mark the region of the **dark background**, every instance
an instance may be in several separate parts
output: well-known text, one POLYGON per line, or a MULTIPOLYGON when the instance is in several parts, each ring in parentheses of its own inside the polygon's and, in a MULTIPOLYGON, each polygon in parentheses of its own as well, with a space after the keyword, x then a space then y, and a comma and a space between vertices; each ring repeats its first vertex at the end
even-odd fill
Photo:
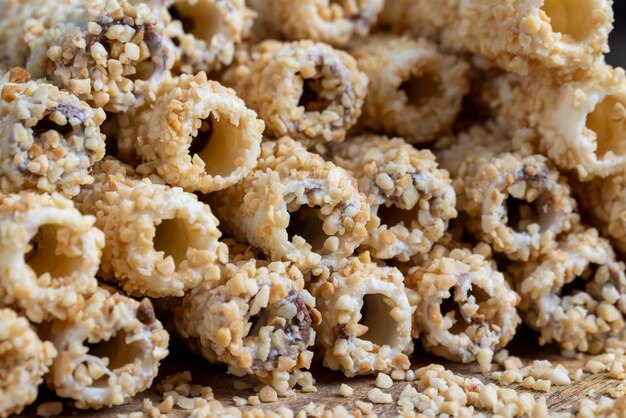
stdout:
POLYGON ((626 0, 614 0, 615 29, 611 35, 610 40, 611 54, 607 57, 607 61, 614 66, 620 66, 626 68, 626 0))

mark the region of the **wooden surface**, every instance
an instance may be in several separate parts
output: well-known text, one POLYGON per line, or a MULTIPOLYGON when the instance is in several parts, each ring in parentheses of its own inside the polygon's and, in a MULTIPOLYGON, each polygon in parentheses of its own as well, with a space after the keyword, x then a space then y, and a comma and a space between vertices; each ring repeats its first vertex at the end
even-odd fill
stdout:
MULTIPOLYGON (((318 392, 313 394, 298 393, 294 398, 279 398, 279 402, 272 404, 262 404, 255 407, 272 410, 284 405, 297 411, 311 402, 322 403, 329 407, 341 404, 350 410, 355 408, 355 401, 360 400, 368 402, 367 393, 374 385, 374 377, 365 377, 346 379, 342 374, 326 370, 319 366, 315 366, 312 371, 317 383, 318 392), (354 395, 350 398, 340 397, 337 393, 340 384, 345 382, 354 389, 354 395)), ((244 391, 233 389, 233 378, 227 375, 225 367, 208 365, 203 358, 189 353, 176 343, 169 358, 164 362, 161 374, 155 382, 170 374, 180 371, 191 370, 193 377, 193 383, 212 387, 216 398, 226 404, 231 405, 233 396, 247 397, 255 393, 251 390, 244 391)), ((548 396, 548 405, 552 411, 576 411, 575 406, 584 398, 597 399, 611 389, 622 383, 608 378, 606 374, 597 375, 586 375, 580 381, 565 387, 553 386, 548 396), (591 388, 596 392, 594 397, 587 396, 591 388)), ((553 347, 540 347, 527 341, 536 341, 536 335, 528 331, 523 331, 509 347, 511 354, 521 357, 525 363, 537 359, 546 359, 552 361, 554 365, 561 364, 573 371, 583 366, 586 361, 584 357, 577 359, 566 359, 558 355, 558 351, 553 347)), ((62 416, 78 416, 104 418, 114 417, 119 413, 127 413, 140 410, 143 398, 148 397, 158 404, 163 398, 155 391, 150 390, 137 397, 133 403, 120 407, 97 411, 77 411, 69 408, 69 402, 65 402, 62 416)), ((476 364, 464 365, 446 361, 426 353, 418 345, 412 360, 414 369, 434 363, 440 364, 460 375, 478 377, 485 382, 489 382, 488 378, 480 373, 476 364)), ((374 411, 382 417, 395 416, 397 408, 395 402, 408 382, 397 382, 392 389, 386 391, 393 394, 394 403, 389 405, 377 405, 374 411)), ((44 389, 41 397, 46 400, 56 400, 53 395, 44 389)), ((173 417, 183 417, 187 415, 184 411, 176 410, 169 414, 173 417)), ((35 416, 35 407, 31 407, 21 416, 28 417, 35 416)))

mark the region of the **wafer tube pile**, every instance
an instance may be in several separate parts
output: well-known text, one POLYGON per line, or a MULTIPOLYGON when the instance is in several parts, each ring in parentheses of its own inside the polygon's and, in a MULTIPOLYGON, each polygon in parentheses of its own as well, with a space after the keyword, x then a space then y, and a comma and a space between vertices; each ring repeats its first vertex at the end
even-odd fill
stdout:
MULTIPOLYGON (((436 365, 413 369, 425 352, 449 362, 476 363, 483 376, 501 366, 513 369, 506 355, 522 329, 539 345, 550 345, 569 355, 624 356, 626 341, 626 72, 604 62, 614 18, 611 0, 248 0, 0 0, 0 418, 33 410, 45 417, 74 409, 93 410, 134 403, 148 390, 165 394, 157 408, 147 399, 140 416, 158 417, 180 409, 185 416, 294 416, 284 412, 243 411, 213 400, 211 390, 193 385, 186 369, 166 378, 162 367, 174 356, 186 356, 237 378, 238 389, 258 392, 249 398, 266 402, 316 391, 315 374, 321 366, 350 378, 375 375, 377 388, 366 395, 373 403, 386 403, 391 380, 417 380, 401 393, 397 409, 400 416, 548 416, 546 402, 531 395, 514 396, 472 377, 458 377, 436 365)), ((581 402, 578 416, 611 416, 624 401, 581 402)), ((531 371, 513 382, 541 391, 547 374, 554 383, 571 381, 557 373, 531 371)), ((626 360, 610 369, 611 376, 622 376, 626 360)), ((496 371, 490 376, 501 383, 510 376, 496 371)), ((363 403, 351 416, 371 413, 363 403)), ((350 397, 353 389, 341 386, 340 395, 350 397)), ((237 408, 253 401, 235 397, 237 408)))

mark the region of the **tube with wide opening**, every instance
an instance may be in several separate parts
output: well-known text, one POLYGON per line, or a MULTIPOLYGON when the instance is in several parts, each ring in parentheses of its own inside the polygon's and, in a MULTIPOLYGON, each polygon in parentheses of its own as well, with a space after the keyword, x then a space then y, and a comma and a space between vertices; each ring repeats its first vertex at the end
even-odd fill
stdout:
POLYGON ((352 257, 344 268, 334 272, 327 281, 316 283, 311 291, 316 297, 323 320, 318 328, 318 343, 323 353, 323 365, 333 370, 340 370, 349 377, 380 372, 387 373, 393 370, 408 370, 410 363, 408 356, 413 352, 412 331, 412 316, 414 309, 411 305, 403 284, 404 276, 395 268, 378 266, 370 260, 369 253, 365 252, 358 257, 352 257))
POLYGON ((32 12, 39 7, 51 8, 44 0, 26 2, 10 2, 11 6, 2 10, 6 15, 1 22, 22 18, 22 22, 10 23, 19 29, 15 35, 7 37, 1 47, 16 49, 9 64, 24 67, 36 78, 47 78, 52 83, 67 90, 94 107, 101 107, 110 112, 124 112, 144 98, 165 78, 173 64, 174 56, 171 46, 164 36, 162 24, 144 3, 132 4, 127 1, 85 0, 59 2, 58 8, 44 14, 32 12))
POLYGON ((140 106, 120 118, 121 127, 118 145, 122 154, 137 154, 143 162, 137 169, 144 177, 154 172, 160 175, 169 185, 181 187, 186 190, 207 193, 227 188, 243 179, 257 164, 264 125, 255 112, 247 108, 245 103, 237 97, 232 89, 226 88, 214 81, 208 81, 205 72, 194 75, 183 75, 164 82, 158 90, 156 101, 147 108, 140 106))
POLYGON ((576 188, 579 203, 591 217, 592 223, 608 237, 612 238, 612 244, 618 248, 621 252, 626 254, 626 218, 624 215, 626 212, 626 174, 619 174, 602 179, 602 178, 593 179, 592 181, 579 183, 576 188))
POLYGON ((522 128, 532 128, 538 131, 541 137, 538 146, 538 150, 548 156, 563 170, 574 170, 583 182, 595 177, 604 177, 624 171, 626 167, 626 77, 623 69, 602 64, 597 66, 594 71, 570 81, 565 81, 550 76, 525 78, 509 75, 498 77, 489 88, 491 96, 495 98, 491 103, 499 123, 507 129, 513 131, 522 128))
POLYGON ((70 321, 54 321, 41 332, 56 346, 58 354, 46 379, 49 386, 61 397, 74 399, 77 409, 96 409, 127 403, 138 393, 150 387, 159 370, 160 361, 168 355, 169 336, 155 316, 151 302, 146 298, 140 302, 119 294, 111 294, 103 289, 99 289, 88 301, 82 312, 70 321))
POLYGON ((195 74, 200 71, 213 72, 231 64, 235 54, 235 49, 250 32, 256 14, 253 10, 247 7, 244 0, 168 0, 156 6, 162 19, 166 23, 164 34, 175 44, 176 61, 173 68, 173 72, 195 74))
POLYGON ((300 270, 291 263, 261 261, 252 259, 226 265, 222 271, 222 285, 213 289, 198 288, 189 293, 175 310, 175 320, 178 331, 184 338, 188 339, 191 346, 211 362, 227 363, 229 372, 237 376, 253 376, 263 383, 273 386, 284 397, 301 370, 309 368, 313 357, 311 349, 315 341, 315 327, 320 323, 320 314, 315 308, 315 300, 304 287, 304 279, 300 270))
POLYGON ((81 210, 96 216, 96 225, 102 229, 107 240, 100 268, 101 277, 118 283, 131 295, 156 297, 173 296, 183 296, 184 292, 198 286, 215 286, 220 277, 219 265, 227 261, 227 247, 218 241, 222 234, 217 227, 219 223, 213 215, 209 206, 199 201, 195 195, 136 176, 132 168, 109 157, 96 166, 96 181, 92 187, 84 189, 78 199, 81 210))
POLYGON ((446 55, 440 52, 436 45, 423 39, 415 40, 405 36, 375 35, 354 44, 350 49, 351 54, 356 58, 359 68, 365 72, 369 78, 368 93, 365 100, 361 122, 367 128, 376 132, 400 136, 410 143, 419 143, 431 141, 439 134, 450 132, 454 122, 461 109, 462 99, 469 90, 467 75, 469 67, 464 61, 452 55, 446 55))
POLYGON ((35 331, 26 319, 17 315, 13 310, 4 307, 0 312, 0 417, 5 418, 18 414, 27 406, 37 399, 39 385, 43 382, 43 378, 57 353, 53 345, 49 342, 42 342, 35 331))
POLYGON ((408 261, 413 255, 427 253, 431 248, 444 234, 448 226, 448 221, 457 216, 455 191, 447 171, 439 168, 434 155, 428 150, 417 150, 400 138, 389 139, 381 136, 366 134, 336 145, 330 148, 333 162, 351 173, 358 181, 359 191, 366 195, 371 208, 371 217, 368 236, 362 244, 374 258, 408 261))
POLYGON ((81 214, 75 207, 72 201, 58 194, 48 195, 25 192, 19 195, 0 195, 0 303, 18 306, 31 321, 37 323, 55 318, 65 319, 73 317, 82 309, 85 299, 95 292, 97 284, 96 276, 104 243, 104 235, 95 226, 95 217, 81 214))
POLYGON ((286 43, 275 41, 266 41, 257 45, 224 74, 222 79, 226 85, 232 86, 251 108, 255 110, 267 125, 266 135, 276 138, 286 135, 303 142, 306 146, 327 142, 339 142, 344 140, 349 129, 354 125, 361 114, 364 99, 367 93, 367 76, 359 70, 355 59, 347 53, 332 48, 325 44, 306 41, 286 43))
POLYGON ((566 180, 545 156, 537 154, 526 154, 501 151, 507 142, 495 142, 492 149, 488 146, 474 148, 476 143, 475 136, 487 132, 482 129, 473 129, 459 137, 459 144, 440 154, 443 167, 454 167, 454 161, 446 162, 446 155, 463 155, 465 160, 452 170, 458 202, 458 208, 469 215, 468 228, 476 235, 491 245, 496 252, 504 253, 511 260, 527 261, 549 252, 555 248, 557 235, 566 232, 580 220, 576 212, 576 202, 570 194, 570 188, 566 180))
POLYGON ((609 241, 599 236, 596 229, 581 229, 560 241, 558 249, 544 256, 535 262, 522 265, 515 264, 508 269, 516 283, 516 288, 522 299, 519 308, 525 323, 541 333, 539 344, 558 343, 564 350, 600 353, 609 338, 618 336, 625 326, 626 312, 626 281, 624 262, 617 262, 609 241))
POLYGON ((414 318, 419 330, 422 343, 428 351, 448 359, 465 363, 478 359, 484 368, 486 358, 490 360, 499 349, 505 347, 512 339, 521 320, 515 309, 521 299, 511 288, 503 275, 498 269, 494 261, 488 258, 480 251, 473 251, 453 241, 444 246, 438 244, 428 255, 417 258, 416 265, 408 273, 405 285, 420 294, 414 318))
POLYGON ((258 26, 266 38, 285 38, 291 40, 309 39, 340 47, 344 46, 352 39, 365 36, 369 33, 371 26, 375 24, 377 17, 383 6, 384 0, 250 0, 250 6, 258 12, 258 26))
POLYGON ((356 181, 343 169, 323 160, 319 155, 309 152, 299 143, 286 137, 276 141, 263 142, 261 157, 256 171, 242 182, 217 194, 212 201, 216 213, 239 241, 251 243, 274 261, 292 261, 306 274, 310 272, 316 275, 328 274, 329 269, 340 268, 367 236, 367 226, 370 219, 370 208, 364 195, 358 191, 356 181))
POLYGON ((498 0, 438 1, 394 0, 386 2, 385 8, 381 13, 380 23, 396 32, 409 32, 415 35, 426 36, 440 41, 443 48, 457 52, 469 52, 482 55, 508 71, 526 75, 531 71, 547 68, 562 74, 571 73, 578 69, 588 69, 596 62, 602 61, 604 53, 609 52, 608 38, 613 26, 612 0, 515 0, 504 2, 498 0))
POLYGON ((93 109, 73 95, 43 81, 30 81, 29 73, 20 68, 14 68, 9 73, 4 75, 0 88, 0 191, 6 193, 17 193, 23 190, 32 189, 42 192, 59 192, 70 198, 78 194, 81 186, 93 182, 90 170, 93 164, 104 157, 105 149, 105 139, 99 128, 106 116, 101 109, 93 109))

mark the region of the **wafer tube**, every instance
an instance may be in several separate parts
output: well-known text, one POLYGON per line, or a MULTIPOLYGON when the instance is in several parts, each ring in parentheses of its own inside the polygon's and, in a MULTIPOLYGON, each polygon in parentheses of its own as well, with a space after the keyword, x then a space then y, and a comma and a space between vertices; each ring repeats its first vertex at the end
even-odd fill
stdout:
POLYGON ((411 318, 414 310, 409 303, 409 299, 404 291, 403 276, 396 268, 378 266, 372 263, 367 252, 357 257, 350 258, 346 267, 333 273, 328 281, 321 284, 314 291, 322 317, 322 322, 318 328, 318 342, 323 352, 323 364, 333 370, 340 370, 348 377, 379 372, 389 372, 394 369, 403 370, 411 366, 407 356, 412 353, 411 318))
POLYGON ((79 197, 81 211, 96 215, 96 224, 105 232, 106 244, 99 273, 103 278, 116 282, 129 294, 154 297, 173 296, 182 296, 184 292, 195 287, 215 285, 219 277, 219 264, 227 261, 227 247, 219 242, 221 235, 217 221, 208 205, 198 201, 197 197, 178 188, 172 188, 137 177, 131 168, 111 159, 107 159, 97 166, 95 186, 84 191, 79 197))
POLYGON ((602 350, 607 339, 618 334, 625 326, 626 304, 626 277, 624 273, 624 264, 617 261, 608 240, 599 237, 596 229, 587 229, 570 234, 559 243, 559 248, 533 263, 512 266, 510 270, 516 281, 516 288, 522 298, 520 309, 525 322, 533 328, 541 332, 540 344, 555 342, 565 349, 596 353, 602 350))
POLYGON ((598 178, 588 182, 578 184, 576 188, 579 194, 579 201, 581 206, 591 215, 594 225, 608 237, 612 238, 612 244, 616 246, 621 252, 626 253, 626 177, 623 173, 618 175, 611 176, 604 179, 598 178))
POLYGON ((460 247, 458 243, 451 247, 438 245, 426 256, 419 257, 419 264, 409 271, 405 284, 420 295, 414 317, 424 346, 428 351, 451 360, 467 363, 475 360, 482 355, 492 359, 494 353, 508 344, 512 339, 521 320, 515 309, 521 299, 511 288, 493 261, 486 258, 484 254, 460 247))
POLYGON ((254 11, 247 7, 244 0, 167 0, 157 7, 162 20, 166 23, 165 34, 175 45, 176 60, 173 71, 194 74, 200 71, 214 71, 232 63, 236 48, 250 32, 255 15, 254 11))
POLYGON ((250 5, 259 13, 259 20, 263 30, 272 35, 283 36, 290 40, 309 39, 326 43, 337 46, 343 46, 353 38, 366 36, 369 32, 383 6, 384 0, 302 0, 298 1, 282 0, 251 0, 250 5))
POLYGON ((505 2, 494 0, 473 0, 462 2, 447 0, 442 1, 432 0, 421 1, 405 0, 387 1, 380 19, 381 23, 398 32, 405 31, 439 40, 444 48, 458 52, 469 52, 482 55, 506 70, 524 75, 531 71, 547 68, 562 74, 569 73, 581 68, 589 68, 594 62, 602 60, 603 54, 609 51, 608 37, 613 25, 612 0, 516 0, 505 2))
POLYGON ((537 130, 540 134, 539 150, 551 158, 562 170, 575 170, 581 180, 585 181, 595 177, 603 177, 622 172, 626 167, 626 87, 626 79, 623 69, 610 67, 606 65, 598 65, 593 71, 571 82, 549 77, 532 77, 524 78, 511 75, 499 77, 487 90, 487 94, 494 98, 491 103, 499 123, 510 130, 529 127, 537 130))
POLYGON ((223 82, 235 89, 251 108, 255 110, 267 125, 266 135, 278 138, 287 135, 308 145, 332 141, 337 142, 344 140, 347 132, 356 122, 360 115, 364 99, 367 93, 367 76, 358 69, 356 61, 346 53, 332 48, 325 44, 308 41, 285 43, 274 41, 265 41, 255 47, 223 75, 223 82))
POLYGON ((262 147, 262 154, 256 171, 242 182, 217 194, 211 204, 218 216, 240 241, 247 242, 258 248, 273 261, 292 261, 305 273, 324 274, 330 268, 339 268, 367 236, 366 226, 370 218, 370 208, 364 195, 358 191, 355 180, 343 169, 323 160, 319 155, 308 152, 302 145, 287 137, 277 141, 265 142, 262 147))
POLYGON ((158 173, 169 185, 181 187, 188 191, 211 192, 228 187, 238 182, 255 167, 259 154, 264 124, 231 89, 226 88, 214 81, 208 81, 205 73, 200 73, 195 76, 185 75, 164 82, 157 93, 156 102, 147 109, 139 107, 120 119, 121 127, 118 144, 122 154, 138 154, 143 163, 137 170, 145 176, 151 173, 158 173))
MULTIPOLYGON (((578 220, 575 201, 570 195, 570 188, 566 181, 545 157, 537 154, 524 156, 518 153, 506 152, 494 153, 490 152, 490 147, 479 147, 472 153, 475 143, 471 136, 485 131, 473 129, 468 136, 461 136, 461 143, 447 151, 441 161, 444 167, 455 166, 446 161, 445 155, 465 155, 465 160, 460 166, 453 168, 454 184, 457 194, 459 208, 471 217, 468 227, 482 239, 493 246, 494 250, 505 254, 509 259, 526 261, 551 251, 556 245, 556 235, 569 230, 578 220)), ((502 146, 496 143, 494 151, 502 146)))
POLYGON ((104 242, 104 236, 94 225, 94 217, 81 214, 69 200, 57 194, 43 195, 26 192, 20 195, 5 195, 0 198, 0 303, 18 306, 32 322, 39 322, 55 318, 65 319, 76 315, 82 307, 85 299, 97 289, 96 275, 104 242))
POLYGON ((191 343, 211 362, 227 363, 229 372, 237 376, 254 375, 259 381, 273 386, 281 393, 285 393, 290 387, 289 379, 301 369, 309 368, 313 355, 309 349, 314 345, 315 333, 313 327, 320 323, 320 314, 315 308, 315 300, 304 288, 304 280, 301 271, 290 263, 276 262, 271 263, 252 259, 226 265, 222 271, 222 285, 211 290, 199 288, 189 293, 175 311, 176 327, 183 337, 191 339, 191 343))
POLYGON ((331 148, 333 162, 349 171, 357 179, 360 191, 366 195, 371 208, 371 217, 368 236, 361 245, 368 249, 374 258, 385 259, 395 258, 401 261, 408 261, 413 255, 427 253, 434 243, 443 236, 448 226, 448 221, 456 217, 456 195, 447 171, 439 169, 434 155, 429 150, 417 150, 400 138, 389 139, 385 137, 363 134, 331 148))
POLYGON ((46 380, 59 396, 74 399, 76 407, 83 409, 107 407, 127 403, 138 393, 148 388, 158 373, 160 361, 167 357, 169 336, 155 316, 152 305, 147 298, 139 302, 119 294, 111 294, 101 288, 88 300, 84 310, 71 322, 55 320, 50 326, 46 334, 59 353, 46 380))
POLYGON ((462 98, 470 90, 467 78, 468 64, 454 56, 440 53, 435 45, 423 39, 414 40, 403 36, 375 35, 362 40, 349 49, 357 61, 359 68, 366 73, 369 79, 368 94, 364 103, 362 122, 365 127, 376 132, 401 136, 411 143, 420 143, 432 140, 438 135, 450 131, 455 120, 461 109, 462 98))
POLYGON ((164 37, 162 25, 144 3, 131 4, 127 1, 86 0, 58 2, 58 9, 53 9, 42 0, 25 2, 13 2, 3 10, 5 17, 2 21, 19 20, 8 24, 18 29, 15 35, 2 37, 2 47, 17 51, 10 57, 12 65, 23 66, 36 78, 47 78, 54 84, 65 89, 95 107, 102 107, 109 112, 122 112, 146 98, 146 92, 156 87, 164 78, 173 64, 173 55, 171 47, 164 37), (47 13, 33 12, 39 8, 49 8, 47 13))
POLYGON ((39 386, 43 381, 43 377, 48 371, 53 359, 56 355, 56 351, 51 343, 41 341, 26 319, 19 316, 11 309, 3 308, 0 312, 0 356, 2 360, 0 364, 0 417, 5 418, 21 412, 23 408, 36 400, 39 386))
POLYGON ((23 69, 16 68, 4 75, 0 88, 0 162, 0 191, 7 193, 16 193, 22 190, 32 189, 41 192, 59 192, 69 197, 79 194, 80 187, 93 181, 89 171, 91 166, 105 156, 105 140, 99 128, 105 117, 101 109, 93 109, 70 93, 65 92, 44 81, 29 81, 30 75, 23 69))

